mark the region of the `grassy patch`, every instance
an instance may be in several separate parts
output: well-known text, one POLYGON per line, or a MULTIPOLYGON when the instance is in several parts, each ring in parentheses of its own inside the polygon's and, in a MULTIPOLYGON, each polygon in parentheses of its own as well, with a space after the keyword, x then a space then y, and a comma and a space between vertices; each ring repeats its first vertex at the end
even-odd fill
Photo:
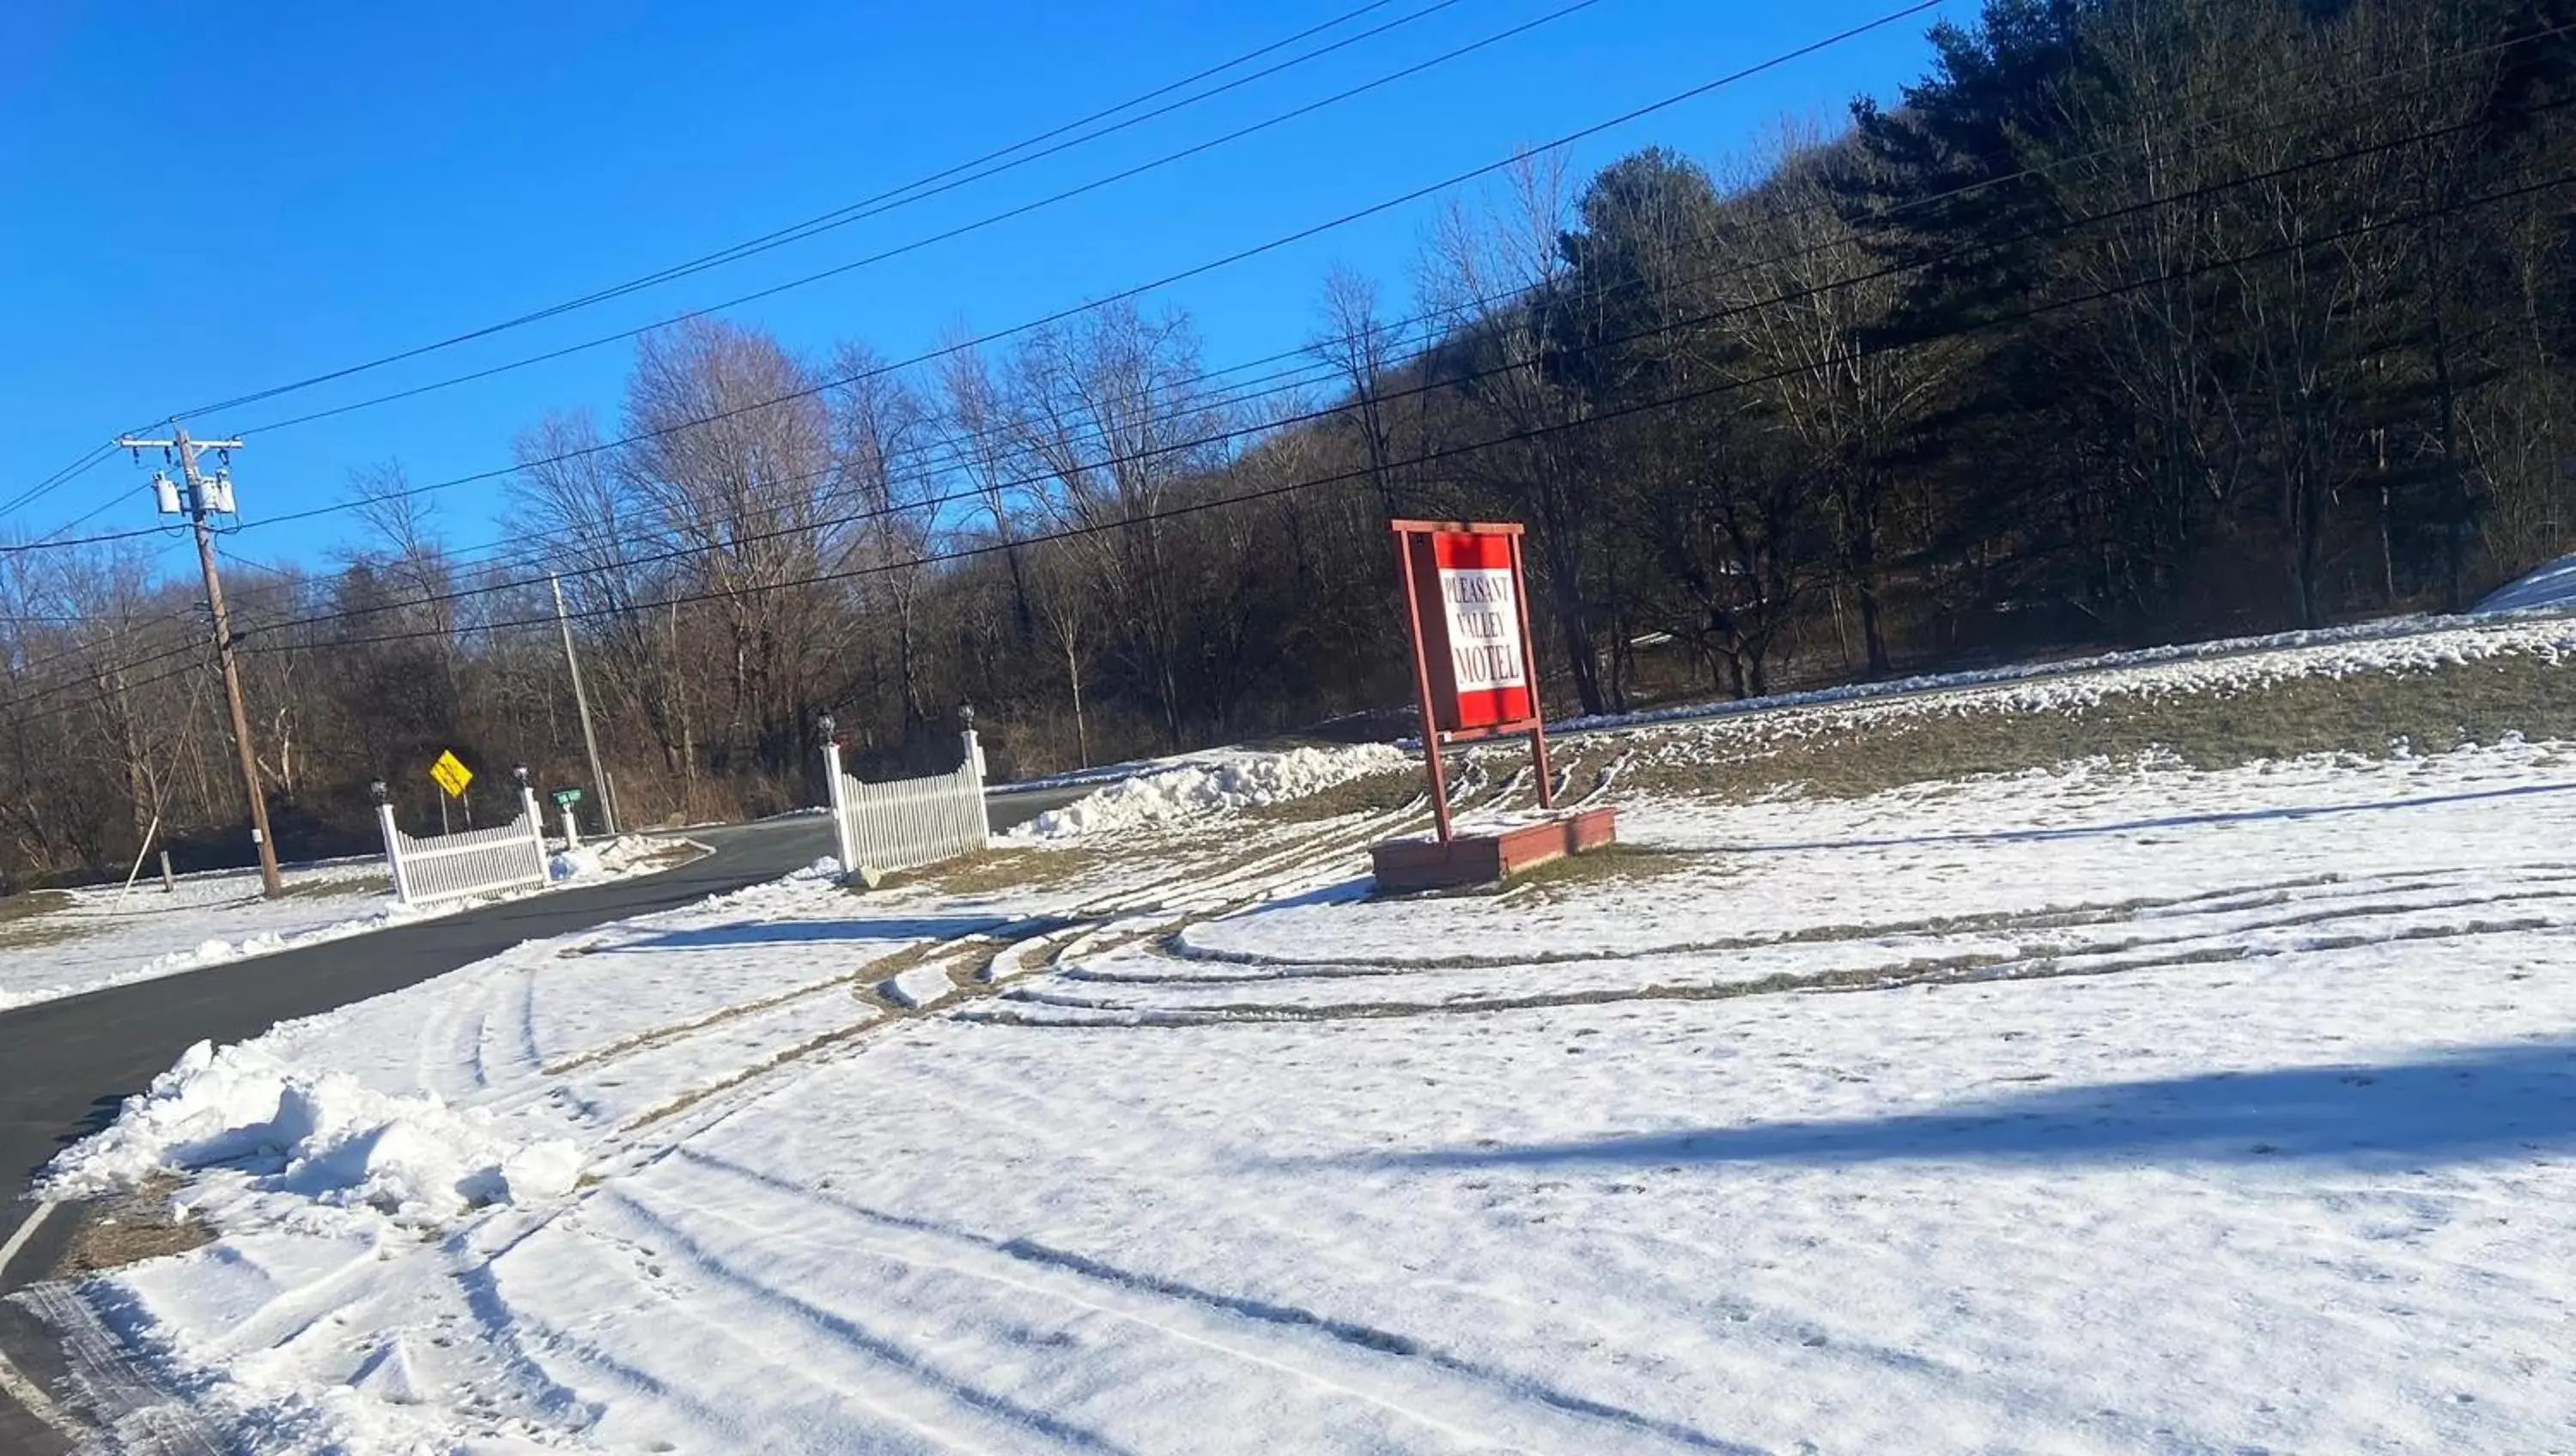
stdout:
POLYGON ((1735 754, 1696 764, 1639 763, 1620 779, 1624 788, 1744 797, 1795 786, 1820 797, 1855 797, 1912 784, 2040 768, 2090 756, 2128 757, 2152 751, 2170 752, 2198 769, 2224 769, 2259 760, 2333 751, 2386 758, 2401 741, 2415 753, 2436 753, 2518 732, 2530 738, 2576 738, 2576 670, 2533 657, 2509 656, 2415 672, 2300 678, 2240 691, 2186 695, 2117 694, 2079 709, 2032 711, 1976 704, 1901 710, 1833 732, 1781 733, 1748 721, 1735 754))
POLYGON ((1245 818, 1265 822, 1309 822, 1351 815, 1391 812, 1427 793, 1427 780, 1419 767, 1365 776, 1306 797, 1246 809, 1245 818))
POLYGON ((67 892, 52 890, 38 890, 0 898, 0 927, 23 921, 68 907, 74 900, 67 892))
POLYGON ((1673 874, 1695 863, 1693 857, 1614 842, 1585 853, 1562 857, 1516 875, 1508 882, 1511 888, 1528 890, 1535 898, 1543 900, 1610 885, 1641 882, 1673 874))
POLYGON ((0 949, 19 949, 62 944, 93 933, 97 927, 78 923, 45 920, 45 916, 73 905, 74 897, 62 891, 38 890, 0 899, 0 949))
MULTIPOLYGON (((1059 849, 986 849, 952 861, 886 876, 885 887, 920 885, 942 894, 959 896, 989 894, 1008 889, 1054 887, 1098 867, 1106 858, 1100 851, 1080 848, 1059 849)), ((848 888, 865 893, 855 880, 848 888)))
POLYGON ((348 879, 307 879, 286 884, 276 898, 293 900, 390 895, 393 887, 389 876, 368 876, 348 879))
POLYGON ((186 1252, 211 1242, 214 1234, 193 1219, 172 1217, 173 1196, 182 1184, 178 1178, 164 1175, 152 1179, 130 1193, 80 1205, 74 1230, 52 1268, 48 1277, 76 1280, 155 1258, 186 1252))

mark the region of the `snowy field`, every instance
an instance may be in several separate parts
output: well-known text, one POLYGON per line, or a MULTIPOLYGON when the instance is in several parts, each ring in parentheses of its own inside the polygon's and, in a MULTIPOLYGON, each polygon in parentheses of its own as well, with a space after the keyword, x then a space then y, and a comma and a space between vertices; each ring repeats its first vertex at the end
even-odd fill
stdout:
MULTIPOLYGON (((59 907, 24 919, 0 922, 0 1010, 372 931, 404 920, 452 913, 481 901, 458 901, 413 911, 394 905, 382 859, 362 858, 291 867, 284 873, 289 895, 277 900, 262 899, 257 871, 226 871, 181 876, 167 892, 155 874, 138 879, 129 892, 114 885, 68 891, 59 907)), ((555 884, 592 883, 657 867, 682 842, 631 837, 554 857, 555 884)))
POLYGON ((2576 606, 2576 555, 2569 555, 2545 564, 2522 578, 2501 588, 2477 604, 2476 611, 2482 614, 2568 609, 2576 606))
MULTIPOLYGON (((187 1168, 179 1198, 223 1238, 46 1298, 53 1318, 124 1341, 184 1415, 260 1452, 1202 1450, 2543 1450, 2576 1448, 2576 1260, 2576 752, 2515 741, 2430 757, 2304 759, 2215 772, 2101 761, 1834 801, 1625 800, 1626 879, 1573 876, 1483 898, 1366 899, 1364 845, 1420 823, 1420 807, 1304 823, 1241 817, 1104 826, 1078 874, 1039 890, 849 894, 813 873, 665 915, 545 943, 186 1062, 58 1169, 57 1192, 92 1193, 187 1168)), ((1525 806, 1526 780, 1468 774, 1471 814, 1525 806)))
POLYGON ((2387 619, 2335 628, 2162 646, 2057 662, 2035 663, 1849 685, 1736 701, 1694 703, 1633 713, 1568 719, 1550 725, 1551 732, 1621 729, 1811 709, 1871 710, 1933 701, 2040 711, 2080 707, 2110 697, 2242 692, 2298 678, 2418 671, 2522 654, 2554 661, 2576 650, 2576 558, 2543 568, 2481 603, 2479 617, 2387 619))
MULTIPOLYGON (((1974 671, 1560 722, 1550 733, 1574 735, 1559 756, 1605 751, 1637 765, 1705 766, 1793 743, 1837 738, 1931 718, 2021 714, 2076 717, 2104 703, 2130 699, 2187 700, 2250 695, 2298 681, 2405 676, 2510 661, 2557 663, 2576 654, 2576 616, 2526 615, 2489 619, 2424 619, 2143 650, 2066 663, 1974 671)), ((1116 775, 1104 787, 1013 832, 1005 841, 1018 846, 1060 845, 1103 836, 1123 844, 1138 831, 1188 824, 1214 814, 1292 801, 1359 779, 1409 770, 1420 762, 1389 744, 1268 751, 1229 748, 1134 762, 1091 773, 1116 775)), ((2538 592, 2554 578, 2554 565, 2513 588, 2538 592)), ((1479 751, 1490 758, 1518 762, 1516 745, 1479 751)))

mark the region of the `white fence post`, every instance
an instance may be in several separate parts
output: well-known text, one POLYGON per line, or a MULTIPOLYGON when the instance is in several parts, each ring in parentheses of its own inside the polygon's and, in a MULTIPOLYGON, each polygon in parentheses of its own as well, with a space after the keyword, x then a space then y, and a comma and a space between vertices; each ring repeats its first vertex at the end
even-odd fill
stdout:
POLYGON ((542 813, 532 786, 522 783, 519 788, 520 802, 529 840, 534 856, 537 881, 540 885, 551 882, 550 859, 545 839, 542 813))
POLYGON ((828 803, 833 824, 836 850, 844 874, 856 874, 860 867, 856 862, 857 852, 841 760, 840 745, 828 735, 822 747, 828 803))
POLYGON ((377 814, 397 903, 408 906, 414 903, 400 845, 401 835, 396 825, 394 808, 388 801, 377 804, 377 814))
POLYGON ((972 790, 977 821, 984 829, 983 847, 989 848, 990 842, 989 820, 984 804, 986 765, 978 734, 971 726, 961 730, 961 738, 965 776, 972 790))

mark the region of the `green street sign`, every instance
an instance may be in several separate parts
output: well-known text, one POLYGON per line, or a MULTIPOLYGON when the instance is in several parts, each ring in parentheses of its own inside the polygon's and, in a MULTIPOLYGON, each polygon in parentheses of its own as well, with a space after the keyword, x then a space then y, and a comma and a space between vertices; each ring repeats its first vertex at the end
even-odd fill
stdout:
POLYGON ((583 791, 578 788, 565 788, 552 791, 551 796, 552 802, 559 808, 568 807, 583 800, 583 791))

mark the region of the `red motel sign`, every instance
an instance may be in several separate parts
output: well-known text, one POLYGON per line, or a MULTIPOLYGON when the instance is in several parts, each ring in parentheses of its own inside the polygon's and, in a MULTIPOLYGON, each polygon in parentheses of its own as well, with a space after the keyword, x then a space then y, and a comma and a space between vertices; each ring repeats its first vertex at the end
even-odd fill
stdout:
POLYGON ((1523 733, 1531 739, 1542 803, 1553 806, 1522 557, 1522 527, 1516 523, 1447 523, 1400 520, 1391 523, 1397 538, 1436 815, 1442 840, 1452 837, 1439 746, 1523 733))
POLYGON ((1412 538, 1427 549, 1429 571, 1417 573, 1417 589, 1435 597, 1436 604, 1418 604, 1416 611, 1442 649, 1429 656, 1440 728, 1454 731, 1523 723, 1532 717, 1532 692, 1522 625, 1523 607, 1516 536, 1490 532, 1437 531, 1412 538))

